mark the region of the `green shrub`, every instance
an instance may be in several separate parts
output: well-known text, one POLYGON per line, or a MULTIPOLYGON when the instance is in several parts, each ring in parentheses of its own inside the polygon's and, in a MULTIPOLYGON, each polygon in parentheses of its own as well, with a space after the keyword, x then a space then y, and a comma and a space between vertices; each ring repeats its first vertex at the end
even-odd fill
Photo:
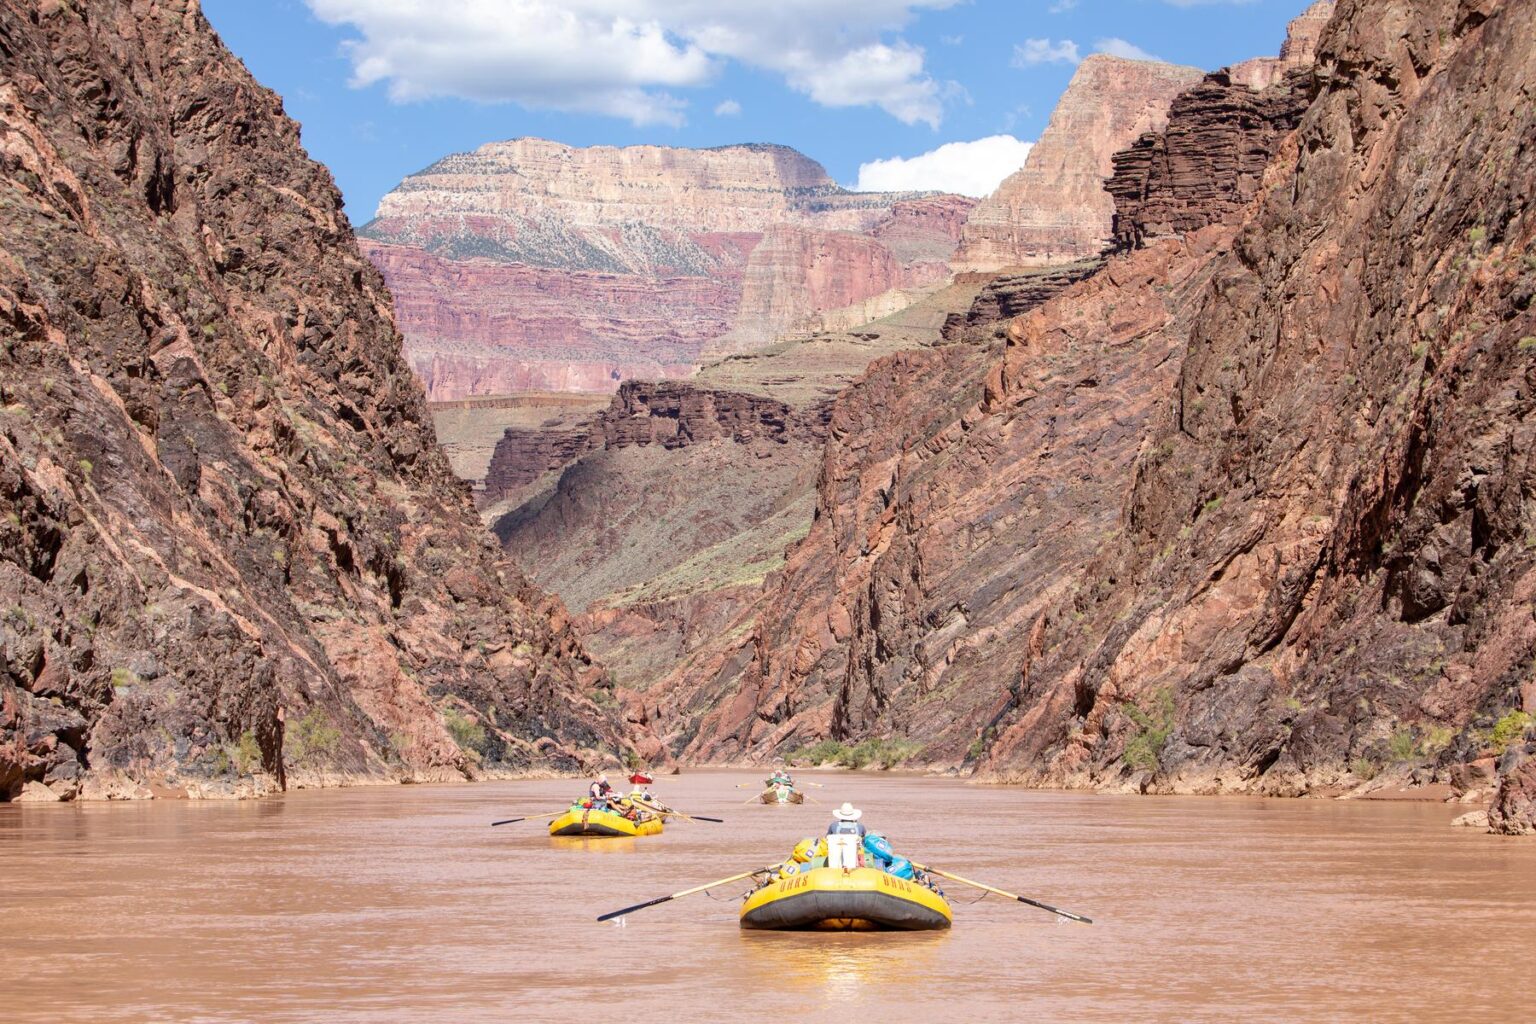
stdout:
POLYGON ((484 727, 455 708, 450 707, 444 710, 443 715, 446 726, 452 738, 460 748, 483 752, 487 742, 487 734, 484 727))
POLYGON ((248 729, 239 736, 232 753, 233 765, 238 775, 250 775, 262 768, 262 754, 253 731, 248 729))
POLYGON ((1351 761, 1349 766, 1351 773, 1364 781, 1369 781, 1375 778, 1379 773, 1379 766, 1372 761, 1364 757, 1356 757, 1351 761))
POLYGON ((1536 722, 1532 715, 1520 710, 1511 710, 1502 716, 1487 734, 1487 742, 1501 754, 1518 740, 1523 738, 1525 734, 1536 722))
POLYGON ((1392 755, 1392 761, 1411 761, 1419 751, 1418 741, 1409 726, 1404 726, 1392 734, 1392 738, 1387 741, 1387 752, 1392 755))
POLYGON ((888 769, 919 752, 923 745, 914 741, 903 739, 867 739, 857 744, 849 751, 843 763, 852 768, 859 769, 871 766, 888 769))
POLYGON ((1450 745, 1455 736, 1455 731, 1449 727, 1441 726, 1432 726, 1426 729, 1418 745, 1422 756, 1431 756, 1439 753, 1450 745))
POLYGON ((311 709, 306 715, 285 732, 285 747, 291 762, 299 762, 317 756, 331 756, 335 754, 341 739, 341 733, 322 709, 317 707, 311 709))
POLYGON ((811 765, 834 764, 855 769, 868 768, 888 769, 904 760, 914 756, 923 749, 923 744, 907 739, 888 739, 870 738, 851 746, 833 739, 826 739, 810 747, 794 751, 786 756, 791 763, 811 765))
POLYGON ((1527 352, 1536 349, 1536 336, 1532 336, 1528 335, 1521 338, 1518 343, 1518 349, 1523 352, 1527 352))
POLYGON ((124 690, 138 685, 141 681, 131 669, 119 667, 111 670, 111 684, 114 690, 124 690))
POLYGON ((842 764, 848 749, 843 743, 832 739, 825 739, 807 748, 803 748, 790 753, 789 759, 797 763, 816 765, 829 763, 842 764))
POLYGON ((1133 769, 1159 771, 1161 753, 1174 727, 1174 704, 1171 691, 1164 687, 1154 695, 1150 709, 1137 704, 1128 704, 1122 709, 1138 728, 1126 742, 1122 758, 1124 764, 1133 769))

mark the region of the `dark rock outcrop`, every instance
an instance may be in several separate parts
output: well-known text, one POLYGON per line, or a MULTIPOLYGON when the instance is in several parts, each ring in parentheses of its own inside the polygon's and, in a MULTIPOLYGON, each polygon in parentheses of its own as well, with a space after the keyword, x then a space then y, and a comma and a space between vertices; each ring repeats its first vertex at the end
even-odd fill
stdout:
POLYGON ((760 438, 783 443, 790 441, 815 442, 823 436, 831 402, 816 403, 806 408, 792 408, 789 404, 766 396, 705 387, 686 382, 625 381, 606 409, 586 423, 550 429, 508 429, 496 448, 487 477, 484 500, 487 504, 499 501, 586 454, 600 450, 655 445, 670 450, 722 438, 744 443, 760 438))
POLYGON ((1216 72, 1172 102, 1166 131, 1144 135, 1113 159, 1115 173, 1105 186, 1116 202, 1113 229, 1115 247, 1123 251, 1139 247, 1148 239, 1185 233, 1235 214, 1256 195, 1281 138, 1295 128, 1314 95, 1314 72, 1310 67, 1291 71, 1281 82, 1260 92, 1234 81, 1227 72, 1216 72))
POLYGON ((0 780, 0 798, 254 793, 280 785, 360 778, 451 778, 567 766, 619 745, 620 722, 586 696, 607 682, 570 632, 562 606, 532 589, 484 536, 429 427, 421 389, 405 364, 381 279, 356 248, 331 177, 302 152, 298 127, 222 46, 192 0, 103 0, 87 4, 0 1, 0 178, 0 780))
POLYGON ((1103 267, 1103 259, 1091 259, 1078 262, 1000 274, 989 279, 966 314, 953 316, 944 326, 944 338, 954 341, 966 337, 968 328, 986 328, 1021 315, 1042 304, 1071 286, 1090 277, 1103 267))

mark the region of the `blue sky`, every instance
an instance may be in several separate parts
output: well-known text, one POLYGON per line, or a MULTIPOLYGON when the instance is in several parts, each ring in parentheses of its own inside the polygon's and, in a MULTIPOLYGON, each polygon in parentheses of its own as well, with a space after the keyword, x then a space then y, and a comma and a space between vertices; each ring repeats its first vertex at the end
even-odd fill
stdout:
POLYGON ((782 142, 822 162, 840 184, 857 186, 863 165, 991 138, 985 146, 951 148, 916 163, 865 169, 866 186, 984 188, 1020 160, 1024 149, 1011 141, 1037 139, 1080 57, 1101 49, 1212 69, 1257 55, 1274 55, 1304 0, 203 0, 204 12, 230 47, 262 82, 282 95, 311 155, 330 166, 357 224, 370 218, 379 198, 404 176, 451 152, 528 134, 576 145, 658 144, 698 148, 739 142, 782 142))

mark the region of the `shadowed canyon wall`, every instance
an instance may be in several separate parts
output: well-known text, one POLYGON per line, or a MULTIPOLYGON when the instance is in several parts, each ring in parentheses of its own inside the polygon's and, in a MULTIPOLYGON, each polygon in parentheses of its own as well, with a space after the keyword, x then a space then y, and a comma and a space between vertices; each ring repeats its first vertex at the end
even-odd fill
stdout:
POLYGON ((307 158, 278 98, 254 82, 189 0, 115 0, 71 5, 0 0, 0 204, 0 741, 0 798, 259 794, 282 784, 371 779, 451 779, 577 766, 622 746, 605 676, 584 654, 558 602, 535 591, 486 538, 428 425, 422 389, 406 365, 381 278, 357 249, 330 174, 307 158))

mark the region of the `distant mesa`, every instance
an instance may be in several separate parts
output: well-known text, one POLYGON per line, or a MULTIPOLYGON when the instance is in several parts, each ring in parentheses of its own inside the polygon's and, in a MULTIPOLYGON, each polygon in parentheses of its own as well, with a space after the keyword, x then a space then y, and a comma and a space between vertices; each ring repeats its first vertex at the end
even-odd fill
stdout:
POLYGON ((815 329, 831 318, 896 307, 946 279, 961 225, 974 200, 923 193, 853 193, 838 186, 820 164, 785 146, 755 143, 698 150, 653 146, 579 148, 525 137, 449 156, 405 180, 381 201, 375 218, 359 232, 365 251, 384 274, 394 294, 409 358, 435 400, 534 390, 612 392, 625 378, 686 378, 708 353, 727 353, 760 344, 783 332, 815 329))

